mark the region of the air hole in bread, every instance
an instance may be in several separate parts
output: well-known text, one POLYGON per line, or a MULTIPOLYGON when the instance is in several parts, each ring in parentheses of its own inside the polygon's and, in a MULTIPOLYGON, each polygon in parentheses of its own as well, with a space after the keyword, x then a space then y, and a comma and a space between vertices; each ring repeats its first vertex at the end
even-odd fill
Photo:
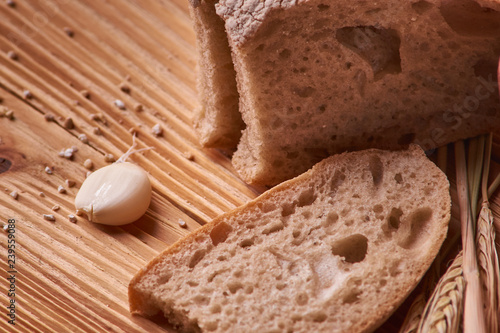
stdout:
POLYGON ((253 245, 254 245, 254 238, 249 238, 251 239, 246 239, 241 241, 239 245, 240 245, 240 247, 244 248, 249 247, 253 245))
POLYGON ((210 233, 210 237, 214 246, 216 246, 220 243, 225 241, 232 230, 231 226, 224 222, 220 222, 212 229, 210 233))
MULTIPOLYGON (((299 97, 306 98, 312 96, 316 91, 316 89, 310 86, 305 86, 307 87, 297 87, 293 88, 293 93, 299 96, 299 97)), ((305 70, 301 70, 301 72, 305 72, 305 70)))
POLYGON ((283 126, 283 123, 281 119, 279 118, 277 118, 272 122, 271 127, 274 131, 275 130, 283 126))
POLYGON ((280 290, 284 290, 282 289, 286 288, 286 284, 284 283, 280 283, 282 282, 278 283, 275 285, 276 289, 280 290))
POLYGON ((262 234, 267 235, 281 230, 284 228, 284 224, 283 221, 279 220, 277 221, 273 221, 271 222, 263 229, 262 234))
POLYGON ((378 80, 389 74, 396 74, 401 72, 401 60, 399 51, 400 45, 400 39, 396 30, 392 29, 376 28, 373 26, 359 26, 355 27, 346 27, 338 29, 336 33, 336 37, 339 42, 356 53, 371 66, 374 74, 374 80, 378 80))
POLYGON ((378 204, 373 207, 373 211, 378 214, 383 212, 383 206, 379 204, 378 204))
POLYGON ((247 294, 252 294, 254 290, 254 287, 252 285, 248 285, 244 287, 244 292, 247 294))
POLYGON ((310 314, 311 317, 314 322, 323 322, 327 319, 327 315, 323 312, 314 312, 310 314))
POLYGON ((406 249, 414 248, 418 247, 428 239, 427 226, 428 223, 431 219, 433 212, 431 208, 427 207, 423 207, 418 209, 411 213, 408 218, 401 221, 400 225, 398 239, 399 237, 398 245, 406 249))
POLYGON ((500 36, 500 12, 494 10, 489 8, 482 7, 476 2, 472 0, 443 0, 440 7, 441 14, 446 22, 457 34, 465 36, 484 37, 496 37, 500 36))
POLYGON ((211 322, 207 322, 204 327, 207 331, 213 331, 217 330, 218 326, 218 323, 215 321, 209 321, 211 322))
POLYGON ((346 177, 345 174, 338 170, 336 170, 331 180, 330 187, 330 196, 333 196, 337 191, 344 181, 346 177))
POLYGON ((335 212, 329 212, 324 222, 323 221, 323 226, 325 227, 329 227, 333 225, 338 221, 339 217, 339 215, 335 212))
POLYGON ((221 305, 219 304, 213 304, 210 308, 210 312, 215 314, 216 313, 220 313, 222 310, 221 305))
POLYGON ((263 203, 259 203, 258 206, 263 213, 267 213, 272 211, 276 209, 276 205, 274 203, 270 202, 267 202, 263 203))
POLYGON ((421 15, 425 13, 427 11, 434 7, 434 5, 426 1, 422 0, 414 3, 411 5, 413 9, 417 14, 421 15))
POLYGON ((357 288, 352 288, 354 289, 350 289, 344 296, 342 300, 343 304, 351 304, 356 302, 359 301, 359 296, 361 295, 362 291, 357 288))
POLYGON ((206 250, 204 249, 200 249, 196 251, 191 258, 188 265, 189 268, 193 268, 203 259, 206 254, 206 250))
POLYGON ((368 241, 367 237, 361 234, 353 234, 353 235, 346 237, 342 239, 338 240, 332 244, 332 254, 338 256, 342 257, 345 262, 352 263, 357 263, 363 261, 366 257, 368 245, 368 241))
POLYGON ((389 227, 395 229, 399 229, 399 228, 401 221, 401 216, 403 215, 403 211, 401 209, 397 208, 392 208, 388 219, 388 223, 389 227))
POLYGON ((187 284, 191 287, 196 287, 200 284, 198 282, 190 280, 190 281, 187 282, 187 284))
POLYGON ((383 179, 383 177, 384 169, 383 164, 379 157, 375 155, 371 155, 369 159, 369 169, 371 173, 374 185, 377 186, 380 184, 383 179))
POLYGON ((158 279, 158 284, 160 285, 165 284, 169 281, 172 276, 172 275, 169 271, 168 273, 162 274, 158 279))
POLYGON ((232 294, 235 294, 238 290, 243 288, 243 286, 241 282, 237 281, 232 281, 227 284, 227 287, 232 294))
POLYGON ((286 217, 292 215, 295 211, 295 205, 293 204, 283 204, 282 207, 282 214, 281 212, 282 217, 286 217))
POLYGON ((328 10, 330 7, 329 5, 323 4, 319 4, 317 7, 320 12, 328 10))
POLYGON ((399 184, 400 184, 404 181, 403 180, 401 173, 396 173, 394 177, 395 181, 399 184))
POLYGON ((316 193, 315 193, 314 189, 310 188, 307 190, 303 191, 300 195, 298 199, 297 206, 300 207, 308 206, 313 204, 317 197, 316 193))
POLYGON ((301 292, 303 293, 299 293, 296 297, 295 300, 298 305, 306 305, 308 302, 308 296, 305 292, 301 292))
POLYGON ((280 58, 284 59, 288 59, 290 57, 291 53, 292 52, 288 49, 283 49, 283 50, 279 52, 279 54, 280 58))
POLYGON ((201 295, 196 295, 193 299, 193 300, 196 304, 203 305, 208 305, 210 300, 208 297, 201 295))

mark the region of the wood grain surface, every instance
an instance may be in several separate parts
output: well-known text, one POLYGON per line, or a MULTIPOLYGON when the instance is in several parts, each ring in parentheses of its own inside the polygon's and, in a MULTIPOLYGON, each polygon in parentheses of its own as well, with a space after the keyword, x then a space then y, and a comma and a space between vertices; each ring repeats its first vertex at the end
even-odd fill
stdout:
MULTIPOLYGON (((15 220, 15 266, 8 266, 8 233, 0 231, 0 331, 11 332, 166 332, 173 331, 160 319, 151 320, 128 314, 127 287, 133 275, 151 259, 174 241, 215 217, 254 198, 265 189, 249 187, 237 177, 227 156, 218 150, 201 149, 191 123, 194 109, 198 106, 195 88, 196 66, 195 40, 186 0, 18 1, 11 7, 3 0, 0 7, 0 107, 13 111, 13 118, 0 116, 0 224, 15 220), (138 148, 151 147, 155 149, 133 155, 129 158, 149 172, 153 187, 152 203, 145 216, 130 225, 115 227, 95 225, 80 216, 74 224, 67 216, 74 213, 74 198, 88 171, 83 165, 84 160, 92 159, 94 170, 109 164, 103 156, 110 153, 117 159, 132 145, 132 132, 137 133, 138 148), (12 286, 7 277, 15 275, 15 326, 8 323, 9 290, 12 286), (71 160, 58 156, 61 149, 78 147, 71 160), (163 129, 159 137, 151 131, 157 123, 163 129), (55 221, 44 220, 43 214, 54 214, 55 221), (123 101, 125 109, 116 107, 115 100, 123 101), (76 181, 75 187, 68 187, 67 180, 76 181), (180 227, 179 220, 187 222, 187 228, 180 227), (81 140, 82 133, 88 138, 88 143, 81 140), (72 119, 74 127, 68 126, 68 118, 72 119), (65 187, 66 193, 58 191, 59 186, 65 187)), ((491 174, 500 172, 500 137, 496 136, 491 174)), ((500 195, 497 191, 492 200, 492 208, 496 217, 500 217, 500 195)), ((395 330, 404 311, 400 310, 398 318, 392 318, 382 329, 395 330)), ((453 214, 457 220, 457 209, 454 205, 453 214)))

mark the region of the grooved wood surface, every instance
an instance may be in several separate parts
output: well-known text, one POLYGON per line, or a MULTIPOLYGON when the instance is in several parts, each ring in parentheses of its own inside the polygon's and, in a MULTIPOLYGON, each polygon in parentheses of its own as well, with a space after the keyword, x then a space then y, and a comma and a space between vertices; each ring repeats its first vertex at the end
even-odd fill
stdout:
MULTIPOLYGON (((11 219, 15 219, 15 266, 8 267, 8 233, 0 231, 0 331, 13 332, 168 332, 172 330, 160 319, 150 320, 128 314, 127 285, 134 274, 159 252, 179 238, 215 217, 256 197, 265 189, 249 187, 238 178, 231 166, 229 158, 219 151, 200 148, 191 124, 192 112, 198 105, 195 87, 195 40, 186 0, 137 0, 77 1, 67 0, 19 1, 12 8, 2 1, 0 9, 0 106, 13 111, 14 118, 0 117, 0 223, 5 224, 11 219), (103 155, 121 156, 132 144, 132 130, 137 132, 138 148, 151 147, 155 149, 130 156, 130 160, 144 168, 150 175, 153 187, 152 203, 145 216, 133 223, 122 227, 110 227, 93 224, 81 217, 73 224, 67 218, 74 210, 74 198, 87 173, 82 163, 87 159, 94 161, 94 170, 107 165, 103 155), (9 280, 12 269, 15 276, 16 326, 8 324, 9 280), (73 147, 79 148, 71 160, 58 156, 61 149, 73 147), (164 130, 162 136, 154 136, 151 128, 157 124, 164 130), (75 128, 67 128, 64 121, 70 116, 75 128), (123 111, 113 103, 119 99, 126 105, 123 111), (54 214, 55 221, 46 221, 42 214, 54 214), (67 187, 66 179, 76 181, 76 187, 67 187), (89 139, 87 144, 78 139, 83 133, 89 139), (119 88, 123 83, 131 89, 128 93, 119 88), (187 223, 187 229, 179 227, 179 219, 187 223), (66 187, 67 193, 57 192, 60 185, 66 187), (135 111, 136 104, 144 106, 142 111, 135 111), (53 170, 52 175, 45 172, 46 166, 53 170), (54 116, 54 121, 46 121, 49 114, 54 116), (17 200, 10 194, 14 191, 18 193, 17 200), (88 98, 84 96, 83 90, 90 92, 88 98)), ((500 139, 496 136, 492 174, 500 172, 500 139)), ((492 208, 498 218, 500 213, 500 196, 497 191, 492 200, 492 208)), ((393 319, 385 327, 390 330, 397 326, 398 319, 393 319)), ((454 206, 454 219, 458 212, 454 206)))

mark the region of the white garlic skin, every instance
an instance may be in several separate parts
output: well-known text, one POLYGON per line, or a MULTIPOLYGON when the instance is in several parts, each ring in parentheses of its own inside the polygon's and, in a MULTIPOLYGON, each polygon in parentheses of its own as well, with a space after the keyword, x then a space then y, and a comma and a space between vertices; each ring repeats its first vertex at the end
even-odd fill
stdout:
POLYGON ((134 164, 127 162, 121 162, 109 165, 98 170, 89 175, 83 183, 75 199, 75 206, 77 211, 86 215, 89 221, 102 224, 118 226, 127 224, 136 221, 145 213, 149 206, 151 199, 152 188, 148 175, 142 168, 134 164))

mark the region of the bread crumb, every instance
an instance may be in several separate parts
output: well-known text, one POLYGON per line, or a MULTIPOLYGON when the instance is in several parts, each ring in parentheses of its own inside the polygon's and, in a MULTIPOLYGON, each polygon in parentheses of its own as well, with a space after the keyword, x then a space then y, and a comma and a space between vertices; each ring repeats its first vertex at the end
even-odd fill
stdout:
POLYGON ((69 214, 68 217, 69 221, 73 223, 76 223, 77 221, 77 219, 75 215, 71 214, 69 214))
POLYGON ((63 194, 66 193, 66 189, 61 185, 59 185, 58 188, 58 192, 63 194))
POLYGON ((89 99, 90 97, 90 92, 87 90, 81 90, 80 93, 83 97, 89 99))
POLYGON ((156 123, 158 124, 155 124, 152 128, 152 132, 156 137, 157 135, 157 137, 162 135, 163 133, 163 131, 160 125, 160 124, 156 123))
POLYGON ((14 119, 14 114, 12 110, 5 107, 2 107, 2 109, 0 109, 0 117, 4 117, 9 119, 12 120, 14 119))
POLYGON ((121 83, 119 87, 121 91, 123 91, 125 93, 129 94, 131 90, 129 86, 125 83, 121 83))
POLYGON ((32 93, 28 90, 24 90, 23 93, 24 98, 29 99, 33 98, 33 97, 32 93))
POLYGON ((118 99, 114 101, 115 106, 122 110, 125 110, 125 106, 124 102, 118 99))
POLYGON ((58 211, 60 208, 60 206, 58 205, 54 205, 52 208, 53 211, 58 211))
POLYGON ((12 191, 10 194, 10 196, 14 198, 16 200, 18 199, 18 195, 19 196, 17 191, 12 191))
POLYGON ((86 173, 86 178, 88 178, 92 173, 93 172, 89 171, 86 173))
POLYGON ((86 169, 91 170, 93 167, 93 161, 90 159, 86 159, 83 164, 83 165, 86 169))
POLYGON ((74 32, 71 28, 67 27, 64 27, 63 29, 67 36, 72 37, 74 36, 74 32))
POLYGON ((43 218, 48 221, 55 221, 55 219, 54 215, 50 214, 43 214, 43 218))
POLYGON ((9 7, 14 8, 16 7, 16 2, 13 0, 6 0, 6 3, 9 7))
POLYGON ((76 182, 75 181, 70 179, 66 179, 65 182, 66 185, 70 188, 74 187, 76 184, 76 182))
POLYGON ((183 153, 183 156, 187 159, 191 161, 195 160, 194 159, 194 156, 192 152, 188 151, 187 151, 183 153))
POLYGON ((7 55, 9 59, 14 60, 18 60, 18 56, 17 53, 11 50, 7 52, 7 55))
POLYGON ((113 154, 105 154, 104 158, 105 162, 107 162, 111 163, 115 162, 115 158, 113 154))
POLYGON ((3 229, 5 231, 7 231, 9 229, 8 224, 3 224, 2 230, 3 229))
POLYGON ((39 196, 41 197, 45 197, 45 196, 44 192, 39 192, 39 196))
POLYGON ((142 112, 143 110, 143 105, 139 103, 137 103, 136 105, 135 103, 134 110, 134 111, 138 112, 142 112))
POLYGON ((183 228, 187 228, 187 224, 184 220, 180 219, 179 218, 178 224, 179 222, 179 226, 183 228))
POLYGON ((82 216, 83 215, 83 211, 77 211, 75 212, 76 216, 82 216))
POLYGON ((99 115, 95 114, 91 114, 90 117, 91 120, 95 121, 99 121, 100 119, 99 115))
POLYGON ((54 121, 55 119, 54 115, 51 113, 46 113, 44 116, 45 120, 48 121, 54 121))
POLYGON ((99 127, 94 127, 93 129, 93 133, 96 135, 102 135, 102 132, 99 127))
POLYGON ((51 168, 48 166, 45 167, 45 172, 48 174, 52 174, 53 172, 52 168, 51 168))
POLYGON ((84 134, 80 134, 78 137, 80 141, 82 141, 84 143, 88 143, 88 139, 86 135, 84 134))

